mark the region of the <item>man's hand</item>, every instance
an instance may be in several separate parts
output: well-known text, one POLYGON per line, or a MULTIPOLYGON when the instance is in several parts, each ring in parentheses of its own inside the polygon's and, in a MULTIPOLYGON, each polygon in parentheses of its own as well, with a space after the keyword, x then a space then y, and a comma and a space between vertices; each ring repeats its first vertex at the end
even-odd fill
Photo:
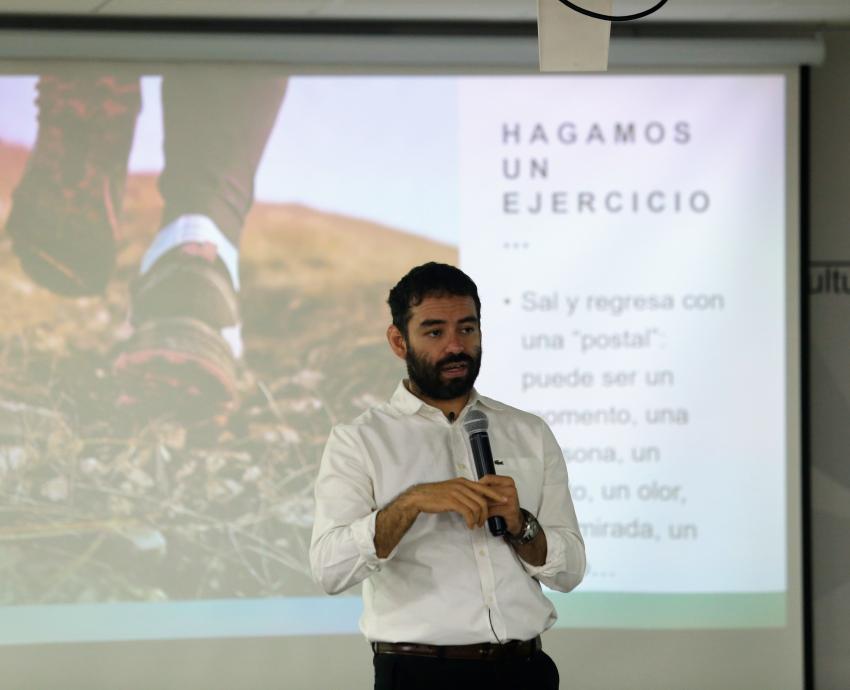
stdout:
POLYGON ((483 481, 477 482, 465 478, 459 477, 447 481, 415 485, 406 491, 400 498, 415 506, 419 512, 430 513, 454 512, 461 515, 470 529, 483 526, 490 514, 491 506, 504 504, 507 500, 503 493, 483 481))
POLYGON ((454 512, 460 514, 470 529, 483 526, 494 507, 502 505, 508 500, 503 494, 483 481, 477 482, 464 478, 455 478, 447 481, 414 485, 401 494, 392 502, 379 511, 376 517, 374 545, 379 558, 386 558, 410 528, 420 513, 439 513, 454 512))
MULTIPOLYGON (((508 532, 514 536, 519 536, 523 523, 523 518, 514 481, 511 477, 499 475, 486 475, 480 479, 480 483, 496 490, 506 499, 502 502, 489 504, 488 516, 501 515, 505 519, 508 532)), ((542 528, 531 542, 521 545, 512 543, 513 548, 520 557, 527 563, 534 566, 540 566, 545 563, 548 547, 545 534, 542 528)))
POLYGON ((523 520, 520 508, 515 482, 511 477, 502 475, 486 475, 480 479, 480 484, 488 487, 499 493, 503 500, 488 503, 488 517, 501 516, 505 519, 508 532, 517 536, 522 528, 523 520))

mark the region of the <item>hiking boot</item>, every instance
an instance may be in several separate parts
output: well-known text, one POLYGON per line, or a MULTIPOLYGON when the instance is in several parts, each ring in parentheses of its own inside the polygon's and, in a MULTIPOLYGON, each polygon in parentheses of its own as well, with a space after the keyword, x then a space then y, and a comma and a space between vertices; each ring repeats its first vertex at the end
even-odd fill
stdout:
POLYGON ((237 366, 230 348, 220 335, 201 320, 188 317, 176 317, 154 320, 140 325, 115 359, 113 368, 121 383, 121 394, 117 402, 119 407, 132 409, 144 417, 153 416, 191 421, 225 415, 235 409, 237 401, 237 366))
POLYGON ((130 322, 134 333, 121 347, 113 366, 122 388, 121 404, 142 411, 187 419, 194 419, 226 414, 234 409, 237 403, 237 383, 242 349, 238 300, 228 271, 220 259, 215 244, 206 242, 187 242, 169 250, 132 283, 130 322))
POLYGON ((115 262, 118 224, 136 118, 141 106, 139 79, 110 76, 75 79, 43 75, 38 82, 38 135, 23 176, 14 193, 12 208, 5 227, 23 267, 33 280, 55 292, 71 296, 94 294, 104 291, 115 262))

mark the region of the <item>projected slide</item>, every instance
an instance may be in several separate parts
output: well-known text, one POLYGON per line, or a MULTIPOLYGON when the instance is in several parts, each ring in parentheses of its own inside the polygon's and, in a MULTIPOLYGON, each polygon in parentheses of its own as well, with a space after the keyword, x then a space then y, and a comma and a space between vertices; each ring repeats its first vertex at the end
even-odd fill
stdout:
POLYGON ((551 593, 564 628, 753 628, 785 626, 789 560, 787 548, 785 82, 782 76, 406 77, 244 77, 241 71, 175 69, 163 75, 110 74, 0 76, 0 219, 5 229, 0 250, 0 543, 2 643, 357 632, 358 596, 324 597, 308 576, 313 482, 329 428, 389 396, 404 372, 385 344, 387 290, 413 265, 432 260, 461 264, 481 289, 483 342, 482 393, 538 414, 550 424, 564 451, 590 566, 584 584, 568 596, 551 593), (217 252, 168 259, 163 226, 174 236, 217 246, 217 252), (220 237, 197 217, 215 217, 220 237))
POLYGON ((784 453, 784 161, 783 88, 777 79, 671 78, 574 80, 566 90, 551 80, 481 80, 460 86, 461 260, 483 287, 487 361, 480 387, 542 416, 552 427, 564 448, 591 567, 582 591, 643 592, 781 592, 785 590, 784 453))

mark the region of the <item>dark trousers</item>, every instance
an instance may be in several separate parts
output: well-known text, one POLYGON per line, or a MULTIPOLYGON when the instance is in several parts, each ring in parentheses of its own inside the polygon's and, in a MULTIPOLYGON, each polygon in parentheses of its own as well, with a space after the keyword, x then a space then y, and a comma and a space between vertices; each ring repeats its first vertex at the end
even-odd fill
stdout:
POLYGON ((254 176, 281 105, 286 83, 285 79, 267 75, 253 76, 237 70, 218 70, 211 66, 201 69, 192 66, 170 68, 163 77, 162 93, 165 167, 158 183, 164 202, 162 226, 184 214, 208 215, 237 248, 244 219, 252 205, 254 194, 254 176))
POLYGON ((557 668, 551 658, 542 651, 537 651, 529 658, 518 658, 499 660, 464 660, 389 654, 374 654, 375 690, 470 690, 483 687, 487 690, 559 690, 559 677, 557 668))

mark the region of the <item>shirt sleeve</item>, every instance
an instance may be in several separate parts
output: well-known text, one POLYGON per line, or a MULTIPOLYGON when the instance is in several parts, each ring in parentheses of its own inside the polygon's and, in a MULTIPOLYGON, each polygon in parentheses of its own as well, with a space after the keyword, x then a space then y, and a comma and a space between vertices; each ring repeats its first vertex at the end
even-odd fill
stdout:
POLYGON ((384 560, 377 556, 374 544, 377 510, 367 455, 353 426, 339 425, 332 430, 325 447, 315 486, 315 514, 310 551, 310 561, 313 578, 329 594, 339 593, 361 582, 374 572, 380 571, 382 564, 394 556, 396 548, 384 560))
POLYGON ((533 566, 520 559, 523 566, 529 574, 552 589, 563 592, 571 591, 582 581, 586 566, 585 545, 580 532, 574 507, 569 491, 567 470, 561 449, 548 426, 543 421, 542 450, 544 469, 544 478, 541 500, 537 518, 547 539, 547 553, 545 562, 539 566, 533 566))

